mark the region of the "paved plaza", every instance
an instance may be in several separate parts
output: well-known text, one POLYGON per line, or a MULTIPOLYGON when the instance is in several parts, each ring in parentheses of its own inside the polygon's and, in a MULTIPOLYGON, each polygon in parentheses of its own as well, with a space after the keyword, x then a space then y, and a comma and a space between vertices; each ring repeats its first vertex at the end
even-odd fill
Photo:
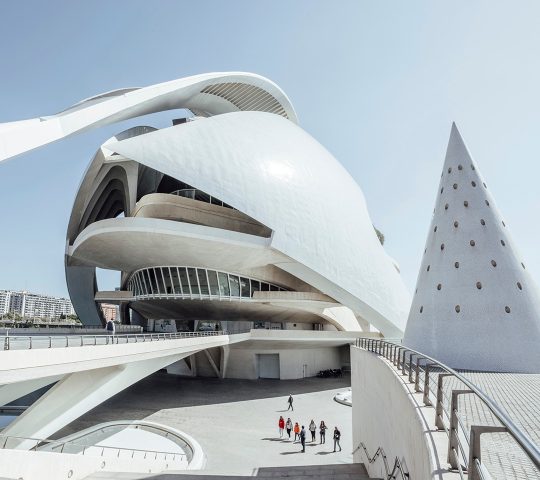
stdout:
MULTIPOLYGON (((310 378, 298 380, 245 380, 179 377, 159 372, 127 389, 88 413, 61 431, 57 436, 64 436, 102 422, 125 419, 145 419, 173 427, 192 435, 201 445, 207 456, 205 474, 256 475, 260 467, 280 467, 309 465, 352 464, 352 449, 351 408, 337 403, 333 399, 335 393, 350 387, 350 377, 328 379, 310 378), (279 437, 277 424, 280 414, 307 427, 312 417, 317 425, 324 420, 328 427, 326 444, 320 446, 318 432, 316 443, 306 442, 306 453, 301 453, 301 444, 279 437), (341 452, 333 453, 332 431, 336 424, 342 433, 341 452), (287 397, 290 392, 294 398, 294 412, 287 411, 287 397)), ((311 438, 307 431, 307 439, 311 438)))

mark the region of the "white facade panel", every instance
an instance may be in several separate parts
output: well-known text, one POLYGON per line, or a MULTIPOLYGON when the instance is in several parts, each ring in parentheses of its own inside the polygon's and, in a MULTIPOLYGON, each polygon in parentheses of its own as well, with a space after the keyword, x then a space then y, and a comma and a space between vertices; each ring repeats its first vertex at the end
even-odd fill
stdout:
POLYGON ((299 127, 279 116, 257 112, 238 112, 213 117, 161 130, 107 145, 108 149, 183 181, 216 197, 272 229, 271 247, 292 259, 277 265, 351 308, 388 336, 401 336, 409 306, 409 296, 391 258, 386 254, 375 233, 362 192, 354 180, 329 152, 299 127))

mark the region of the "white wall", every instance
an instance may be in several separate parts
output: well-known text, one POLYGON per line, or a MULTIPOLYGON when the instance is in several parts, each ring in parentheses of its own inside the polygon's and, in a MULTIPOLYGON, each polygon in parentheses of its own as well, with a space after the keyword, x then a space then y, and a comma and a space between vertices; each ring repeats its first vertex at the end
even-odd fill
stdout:
POLYGON ((284 329, 287 330, 313 330, 313 323, 304 323, 300 322, 294 323, 295 322, 284 323, 284 329))
POLYGON ((406 463, 411 479, 430 479, 437 468, 432 467, 430 458, 434 458, 430 445, 431 435, 420 415, 421 409, 413 400, 413 396, 407 386, 381 358, 360 348, 352 346, 351 350, 353 409, 353 462, 364 462, 371 477, 384 478, 384 467, 381 456, 372 466, 368 463, 362 448, 357 448, 362 441, 366 446, 369 454, 372 457, 380 446, 385 450, 390 469, 394 463, 394 459, 398 457, 406 463))
POLYGON ((307 364, 307 371, 306 376, 315 376, 320 370, 337 368, 341 368, 341 362, 340 347, 323 347, 319 348, 260 349, 232 348, 230 353, 226 377, 231 378, 258 379, 257 354, 279 354, 280 358, 280 377, 282 380, 289 379, 298 379, 304 377, 304 370, 303 366, 307 364))
POLYGON ((93 457, 88 455, 62 454, 46 452, 4 449, 0 449, 0 465, 2 465, 2 478, 18 478, 28 480, 54 480, 61 479, 81 480, 92 474, 99 472, 108 473, 112 476, 124 473, 143 474, 160 473, 172 470, 171 462, 162 460, 140 460, 129 458, 118 458, 110 457, 104 458, 97 456, 93 457))

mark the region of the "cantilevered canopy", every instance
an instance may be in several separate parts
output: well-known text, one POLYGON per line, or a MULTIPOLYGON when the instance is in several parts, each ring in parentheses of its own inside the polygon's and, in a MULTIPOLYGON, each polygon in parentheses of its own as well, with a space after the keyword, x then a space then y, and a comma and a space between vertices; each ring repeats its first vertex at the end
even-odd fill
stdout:
POLYGON ((297 117, 291 103, 285 94, 276 84, 261 76, 249 73, 233 72, 231 73, 212 73, 183 78, 142 88, 126 88, 100 94, 84 100, 59 113, 28 120, 0 124, 0 161, 7 159, 71 135, 102 126, 140 116, 174 109, 185 108, 192 110, 196 115, 209 116, 238 111, 259 111, 277 114, 297 124, 297 117))

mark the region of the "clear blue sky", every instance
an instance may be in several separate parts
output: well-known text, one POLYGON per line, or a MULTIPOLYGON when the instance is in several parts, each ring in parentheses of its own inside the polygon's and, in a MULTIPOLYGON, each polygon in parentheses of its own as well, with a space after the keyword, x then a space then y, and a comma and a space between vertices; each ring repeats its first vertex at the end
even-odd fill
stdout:
MULTIPOLYGON (((413 291, 434 202, 451 123, 455 119, 494 196, 533 275, 539 280, 540 258, 538 244, 540 115, 540 3, 536 1, 343 1, 288 0, 170 1, 19 1, 0 3, 0 56, 1 60, 0 123, 54 113, 90 95, 122 87, 143 86, 203 72, 238 70, 260 73, 278 83, 292 99, 302 126, 335 155, 353 175, 364 192, 374 224, 386 235, 386 249, 400 264, 407 287, 413 291)), ((24 289, 66 296, 63 263, 65 232, 75 193, 85 168, 100 144, 113 134, 137 122, 165 126, 165 118, 156 117, 108 127, 57 143, 0 164, 0 289, 24 289)), ((102 275, 103 287, 114 288, 111 275, 102 275)))

